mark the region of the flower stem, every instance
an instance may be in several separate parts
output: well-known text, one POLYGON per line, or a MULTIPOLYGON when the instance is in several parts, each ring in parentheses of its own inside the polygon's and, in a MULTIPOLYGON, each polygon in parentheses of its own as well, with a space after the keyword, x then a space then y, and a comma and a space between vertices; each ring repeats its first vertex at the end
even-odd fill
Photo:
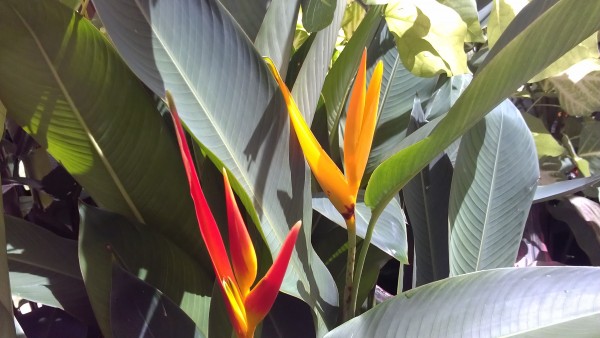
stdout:
POLYGON ((361 249, 356 267, 356 270, 354 275, 354 279, 356 282, 356 286, 352 289, 351 298, 351 310, 353 317, 356 312, 358 291, 359 291, 360 284, 362 272, 366 258, 367 252, 370 245, 371 240, 373 233, 374 227, 379 217, 383 211, 385 206, 376 208, 372 211, 371 218, 369 222, 367 230, 361 249))
POLYGON ((348 236, 348 252, 347 259, 346 276, 343 300, 343 323, 354 317, 354 308, 352 305, 352 297, 355 288, 354 281, 354 268, 356 256, 356 234, 355 217, 353 216, 346 221, 348 236))

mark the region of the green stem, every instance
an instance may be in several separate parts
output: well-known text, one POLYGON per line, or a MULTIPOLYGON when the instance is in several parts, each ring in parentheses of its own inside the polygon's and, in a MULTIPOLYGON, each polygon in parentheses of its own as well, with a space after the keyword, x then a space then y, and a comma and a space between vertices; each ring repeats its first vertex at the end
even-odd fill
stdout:
POLYGON ((343 321, 345 322, 354 317, 354 308, 352 305, 352 295, 354 294, 354 290, 358 288, 354 286, 354 268, 356 256, 356 233, 355 218, 353 215, 350 219, 346 220, 348 239, 348 252, 347 259, 346 276, 343 299, 343 321))
POLYGON ((356 270, 354 276, 354 280, 357 281, 356 286, 352 289, 351 300, 351 311, 353 314, 356 313, 358 290, 359 292, 361 277, 369 246, 372 238, 374 227, 379 217, 384 210, 385 204, 382 203, 383 207, 376 207, 372 212, 371 218, 369 222, 367 230, 361 249, 356 267, 356 270))

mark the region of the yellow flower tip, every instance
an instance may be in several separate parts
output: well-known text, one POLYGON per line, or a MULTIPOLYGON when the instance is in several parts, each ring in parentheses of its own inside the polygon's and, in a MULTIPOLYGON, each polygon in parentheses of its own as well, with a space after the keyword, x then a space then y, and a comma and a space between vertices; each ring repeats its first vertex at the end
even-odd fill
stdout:
POLYGON ((221 280, 222 289, 225 295, 227 308, 231 322, 237 335, 240 337, 246 337, 248 333, 248 323, 244 304, 238 288, 234 281, 227 277, 221 280))

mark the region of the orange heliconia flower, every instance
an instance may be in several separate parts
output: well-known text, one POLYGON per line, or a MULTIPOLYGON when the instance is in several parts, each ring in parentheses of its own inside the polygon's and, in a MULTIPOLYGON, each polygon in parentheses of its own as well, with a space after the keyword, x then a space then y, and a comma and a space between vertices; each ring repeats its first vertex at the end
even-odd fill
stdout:
POLYGON ((356 77, 348 108, 345 128, 344 145, 344 158, 345 176, 320 145, 304 120, 289 90, 281 78, 274 64, 269 59, 265 60, 279 85, 287 106, 289 115, 305 157, 315 177, 333 204, 346 220, 348 224, 353 226, 353 222, 356 200, 360 183, 365 170, 373 138, 377 120, 377 114, 383 69, 381 61, 376 65, 367 90, 366 85, 366 49, 362 56, 356 77))
POLYGON ((301 225, 300 220, 292 227, 271 267, 263 278, 253 287, 257 274, 257 259, 251 239, 240 212, 224 168, 223 173, 225 188, 231 259, 231 264, 220 232, 202 191, 185 136, 184 131, 179 118, 171 94, 167 92, 167 99, 176 129, 176 133, 194 204, 201 234, 212 262, 214 270, 225 299, 230 319, 238 337, 243 338, 252 338, 258 324, 262 321, 273 305, 282 283, 301 225))

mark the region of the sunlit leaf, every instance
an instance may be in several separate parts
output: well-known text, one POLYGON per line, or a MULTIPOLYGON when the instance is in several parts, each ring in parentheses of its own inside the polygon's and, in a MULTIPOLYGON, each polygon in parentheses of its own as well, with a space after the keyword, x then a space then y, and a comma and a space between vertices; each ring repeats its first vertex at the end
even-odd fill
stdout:
POLYGON ((467 66, 467 60, 463 45, 467 32, 467 26, 456 11, 434 0, 404 0, 394 2, 387 5, 385 15, 390 30, 395 36, 397 47, 405 67, 418 76, 430 77, 442 73, 451 76, 470 72, 467 66))

